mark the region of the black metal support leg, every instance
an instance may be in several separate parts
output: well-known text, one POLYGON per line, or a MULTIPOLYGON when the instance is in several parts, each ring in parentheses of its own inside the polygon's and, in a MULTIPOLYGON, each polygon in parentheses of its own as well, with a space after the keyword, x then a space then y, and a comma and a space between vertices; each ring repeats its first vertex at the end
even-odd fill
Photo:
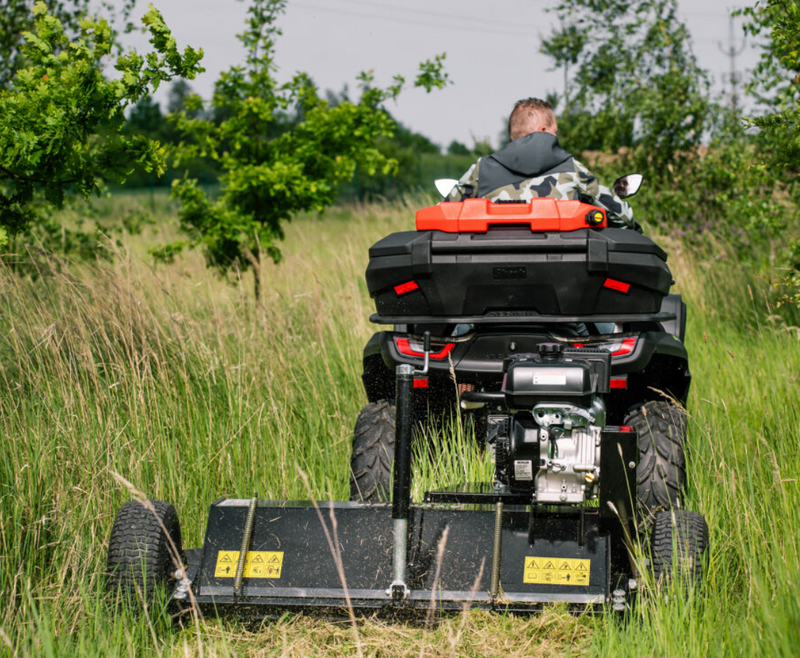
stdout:
POLYGON ((392 514, 394 530, 393 563, 393 581, 389 590, 393 599, 398 602, 406 598, 410 592, 406 584, 408 527, 410 500, 411 461, 411 436, 413 420, 412 407, 412 397, 414 370, 412 366, 402 363, 396 367, 396 432, 393 489, 393 501, 392 514))
POLYGON ((408 514, 410 502, 411 456, 412 409, 413 367, 409 365, 399 365, 396 369, 396 433, 393 490, 393 502, 392 519, 408 519, 408 514))

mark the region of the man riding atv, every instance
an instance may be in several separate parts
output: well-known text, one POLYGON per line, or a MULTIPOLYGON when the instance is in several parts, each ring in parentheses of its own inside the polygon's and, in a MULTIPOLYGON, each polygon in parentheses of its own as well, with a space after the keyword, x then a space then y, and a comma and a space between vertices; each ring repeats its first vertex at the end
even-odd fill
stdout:
POLYGON ((446 200, 455 202, 474 197, 487 198, 494 202, 503 201, 529 201, 533 198, 546 197, 562 200, 579 200, 608 209, 610 225, 634 227, 632 209, 608 188, 602 185, 588 169, 560 146, 557 136, 557 122, 551 103, 535 98, 519 100, 515 105, 508 120, 509 144, 495 153, 481 158, 472 165, 449 194, 446 200))

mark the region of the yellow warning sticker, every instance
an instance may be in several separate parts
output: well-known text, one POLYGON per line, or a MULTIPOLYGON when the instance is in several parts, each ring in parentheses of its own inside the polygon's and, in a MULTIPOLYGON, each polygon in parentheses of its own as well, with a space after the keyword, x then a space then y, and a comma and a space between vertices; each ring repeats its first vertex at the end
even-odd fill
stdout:
POLYGON ((524 565, 524 583, 588 586, 590 577, 590 559, 584 559, 544 558, 540 557, 526 557, 524 565))
MULTIPOLYGON (((281 578, 284 552, 248 551, 246 556, 243 574, 243 578, 281 578)), ((214 576, 218 578, 235 577, 240 551, 218 551, 216 567, 214 576)))

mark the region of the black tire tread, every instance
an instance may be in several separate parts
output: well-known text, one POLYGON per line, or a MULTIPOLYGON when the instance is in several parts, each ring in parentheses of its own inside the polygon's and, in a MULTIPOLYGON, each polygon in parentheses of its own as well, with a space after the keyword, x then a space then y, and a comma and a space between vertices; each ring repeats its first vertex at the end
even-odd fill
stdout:
POLYGON ((169 534, 182 562, 182 546, 179 520, 174 506, 164 501, 151 500, 147 501, 132 501, 122 506, 116 516, 109 541, 107 568, 109 589, 114 596, 118 595, 128 603, 133 604, 143 598, 146 605, 153 601, 156 592, 167 584, 172 573, 181 566, 175 564, 174 550, 170 545, 169 534))
POLYGON ((391 473, 394 457, 395 433, 395 404, 386 400, 380 400, 364 406, 359 415, 355 425, 351 463, 350 494, 351 500, 367 502, 389 501, 391 489, 391 473))
POLYGON ((651 546, 653 561, 653 575, 657 583, 672 577, 674 566, 680 570, 680 576, 699 583, 702 577, 704 554, 708 546, 708 527, 703 514, 685 510, 661 511, 655 515, 651 536, 651 546))
POLYGON ((626 418, 625 424, 634 427, 638 434, 639 464, 637 470, 637 495, 641 511, 647 519, 659 511, 681 507, 683 492, 686 480, 686 463, 684 449, 687 426, 686 413, 678 406, 666 401, 659 401, 646 402, 626 418))

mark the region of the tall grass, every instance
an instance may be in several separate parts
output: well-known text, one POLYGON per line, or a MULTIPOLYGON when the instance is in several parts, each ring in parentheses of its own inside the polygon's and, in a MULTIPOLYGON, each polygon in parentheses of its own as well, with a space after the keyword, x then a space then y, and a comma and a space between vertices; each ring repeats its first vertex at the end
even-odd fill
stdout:
MULTIPOLYGON (((303 469, 317 498, 347 498, 351 425, 365 400, 360 381, 361 350, 373 329, 367 320, 372 308, 363 279, 369 245, 388 232, 413 227, 411 206, 371 206, 300 219, 289 227, 283 264, 263 267, 264 298, 254 305, 250 275, 225 282, 208 272, 195 252, 172 266, 153 268, 144 255, 149 236, 129 239, 113 265, 63 267, 61 273, 33 281, 0 271, 0 589, 0 655, 340 655, 358 652, 351 630, 320 620, 288 617, 253 631, 230 621, 207 621, 199 631, 172 631, 162 607, 141 616, 112 612, 104 603, 102 578, 107 540, 115 510, 131 496, 112 476, 117 472, 150 497, 173 501, 180 513, 186 546, 200 546, 208 504, 221 495, 303 499, 309 495, 296 470, 303 469)), ((705 263, 665 237, 678 289, 689 304, 688 344, 694 380, 690 402, 689 507, 707 514, 712 542, 705 586, 685 600, 650 598, 626 621, 573 617, 558 607, 530 620, 474 613, 427 628, 367 621, 358 628, 366 655, 549 655, 556 653, 663 656, 756 653, 795 655, 800 651, 800 557, 797 538, 800 533, 800 343, 793 316, 777 317, 764 301, 767 283, 738 262, 722 259, 705 263)), ((415 491, 477 479, 488 471, 487 459, 466 438, 462 445, 440 444, 436 458, 417 465, 415 491)))

